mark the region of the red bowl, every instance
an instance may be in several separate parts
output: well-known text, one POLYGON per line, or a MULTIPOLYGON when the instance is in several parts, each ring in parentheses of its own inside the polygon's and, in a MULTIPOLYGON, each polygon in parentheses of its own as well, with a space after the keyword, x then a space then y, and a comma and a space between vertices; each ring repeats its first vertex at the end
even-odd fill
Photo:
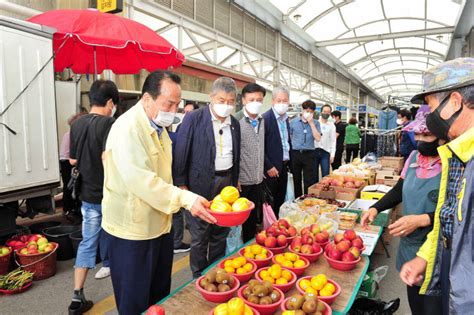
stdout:
POLYGON ((200 286, 200 282, 206 277, 204 276, 206 275, 202 276, 196 280, 196 287, 199 292, 200 292, 204 299, 210 302, 217 303, 222 303, 226 302, 231 299, 234 295, 234 294, 238 289, 240 285, 240 281, 234 275, 234 286, 229 291, 225 292, 210 292, 205 290, 200 286))
MULTIPOLYGON (((325 310, 323 313, 323 315, 332 315, 332 311, 331 307, 327 303, 322 300, 321 301, 318 297, 318 303, 323 303, 324 307, 325 305, 325 310)), ((282 302, 281 307, 281 311, 283 312, 288 310, 286 307, 287 302, 292 298, 290 297, 288 297, 282 302)))
POLYGON ((324 249, 327 244, 329 244, 330 240, 325 241, 327 242, 322 243, 316 242, 324 249))
MULTIPOLYGON (((291 273, 292 277, 292 279, 286 284, 282 285, 278 284, 274 284, 273 286, 279 289, 283 292, 285 293, 289 291, 297 281, 297 277, 296 274, 287 268, 283 268, 281 269, 285 269, 291 273)), ((264 270, 268 270, 270 268, 266 267, 268 268, 262 268, 256 271, 255 276, 256 279, 260 281, 264 281, 263 280, 260 276, 260 272, 264 270)))
POLYGON ((39 252, 35 254, 21 254, 20 252, 25 246, 22 247, 16 250, 15 249, 15 254, 19 256, 23 256, 34 257, 43 255, 46 256, 45 254, 49 254, 57 250, 59 246, 59 244, 55 242, 49 242, 49 243, 54 245, 54 249, 49 252, 39 252))
POLYGON ((224 227, 230 227, 237 226, 242 224, 247 220, 249 216, 251 211, 254 209, 255 205, 253 202, 250 202, 250 206, 247 210, 231 212, 217 212, 210 210, 209 209, 210 214, 214 216, 217 220, 216 225, 224 227))
POLYGON ((324 257, 325 257, 329 265, 333 268, 337 270, 344 271, 349 271, 355 268, 358 262, 360 262, 361 258, 360 255, 355 261, 349 262, 335 260, 331 258, 325 253, 324 252, 324 257))
MULTIPOLYGON (((333 295, 329 296, 318 296, 317 298, 322 301, 330 305, 334 302, 341 292, 341 288, 339 284, 333 280, 329 279, 328 278, 328 282, 333 284, 336 288, 336 290, 333 295)), ((298 280, 296 284, 296 287, 299 293, 304 295, 305 291, 300 287, 300 282, 304 279, 311 280, 312 276, 306 276, 308 277, 303 277, 298 280)))
MULTIPOLYGON (((260 312, 259 312, 254 308, 250 306, 249 306, 252 311, 253 311, 253 315, 260 315, 260 312)), ((212 309, 209 313, 209 315, 214 315, 214 309, 212 309)))
POLYGON ((288 247, 288 243, 287 245, 281 247, 267 248, 268 249, 275 255, 278 254, 285 252, 283 251, 288 247))
MULTIPOLYGON (((257 269, 257 267, 256 263, 250 260, 248 260, 249 263, 253 265, 253 267, 251 271, 247 273, 239 274, 234 273, 233 276, 238 279, 241 283, 246 282, 251 279, 257 269)), ((224 262, 229 259, 225 259, 218 264, 218 267, 224 269, 224 262)))
POLYGON ((309 265, 310 263, 310 261, 306 258, 298 254, 299 255, 301 260, 305 261, 305 266, 297 268, 291 267, 282 266, 280 263, 276 262, 275 257, 272 258, 272 262, 278 264, 287 269, 291 271, 297 276, 301 276, 309 265))
POLYGON ((274 290, 280 291, 279 292, 281 296, 279 300, 275 303, 267 305, 261 305, 252 303, 246 300, 244 296, 243 295, 243 290, 249 285, 244 285, 237 292, 238 296, 244 300, 246 304, 255 309, 262 315, 270 315, 275 313, 284 299, 284 293, 279 289, 275 287, 274 286, 274 290))
POLYGON ((293 240, 294 238, 295 240, 296 234, 295 236, 289 237, 287 237, 287 241, 288 247, 290 245, 293 240))
POLYGON ((14 290, 8 290, 0 289, 0 293, 2 293, 7 295, 11 295, 21 293, 27 290, 32 286, 33 282, 34 281, 29 281, 31 282, 28 282, 20 288, 18 288, 14 290))
POLYGON ((321 255, 324 251, 322 247, 321 248, 319 252, 317 253, 310 254, 306 254, 295 252, 291 246, 289 246, 290 253, 291 252, 295 253, 302 257, 306 258, 310 263, 317 261, 321 255))
MULTIPOLYGON (((270 262, 274 255, 272 251, 271 251, 266 248, 267 250, 267 258, 265 259, 260 260, 247 258, 246 259, 255 263, 257 267, 257 268, 261 268, 267 266, 270 262)), ((245 248, 243 248, 239 250, 239 255, 243 257, 244 257, 245 248)))

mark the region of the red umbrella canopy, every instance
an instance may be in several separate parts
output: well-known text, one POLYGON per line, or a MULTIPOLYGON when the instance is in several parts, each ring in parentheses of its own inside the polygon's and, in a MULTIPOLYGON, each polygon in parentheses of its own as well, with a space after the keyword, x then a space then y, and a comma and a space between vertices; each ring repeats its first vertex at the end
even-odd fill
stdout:
POLYGON ((55 71, 61 71, 68 67, 77 74, 94 74, 94 49, 95 51, 97 68, 95 73, 100 73, 107 68, 117 74, 131 74, 138 73, 142 68, 151 71, 173 67, 179 67, 185 59, 182 53, 163 38, 146 26, 135 21, 112 14, 102 13, 96 10, 88 9, 84 10, 53 10, 34 16, 28 21, 57 29, 53 39, 53 47, 56 54, 54 62, 55 71))

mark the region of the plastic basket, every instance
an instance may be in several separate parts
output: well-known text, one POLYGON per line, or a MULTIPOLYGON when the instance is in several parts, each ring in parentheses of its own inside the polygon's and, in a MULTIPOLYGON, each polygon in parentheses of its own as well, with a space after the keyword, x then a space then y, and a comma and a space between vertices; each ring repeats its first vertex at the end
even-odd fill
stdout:
POLYGON ((25 270, 34 273, 33 280, 41 280, 46 279, 52 276, 56 273, 57 267, 57 250, 59 246, 56 242, 50 242, 56 246, 51 252, 46 253, 42 253, 30 255, 24 255, 18 252, 19 250, 15 251, 15 260, 16 264, 25 270))
MULTIPOLYGON (((10 268, 11 256, 13 251, 11 247, 7 247, 10 249, 10 253, 4 256, 1 256, 0 259, 0 275, 6 274, 9 270, 10 268)), ((3 247, 2 245, 1 247, 3 247)))

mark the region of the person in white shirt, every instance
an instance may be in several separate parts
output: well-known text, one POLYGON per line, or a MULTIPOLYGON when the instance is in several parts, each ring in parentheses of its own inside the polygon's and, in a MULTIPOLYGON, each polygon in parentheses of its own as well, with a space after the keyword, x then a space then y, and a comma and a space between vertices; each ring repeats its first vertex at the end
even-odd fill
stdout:
POLYGON ((328 175, 330 171, 330 165, 334 160, 336 149, 336 141, 337 141, 335 125, 331 122, 327 121, 332 111, 331 105, 326 104, 322 106, 321 111, 320 119, 319 119, 321 130, 321 137, 320 141, 315 141, 315 164, 313 178, 314 178, 313 182, 319 182, 319 169, 321 166, 321 174, 323 178, 328 175))

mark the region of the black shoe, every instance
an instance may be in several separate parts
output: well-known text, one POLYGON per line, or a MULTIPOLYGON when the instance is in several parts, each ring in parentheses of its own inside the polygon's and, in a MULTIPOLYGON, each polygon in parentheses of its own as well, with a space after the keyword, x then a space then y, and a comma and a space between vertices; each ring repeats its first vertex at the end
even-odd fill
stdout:
POLYGON ((174 254, 189 252, 190 250, 190 245, 185 243, 181 243, 181 245, 177 248, 174 249, 174 254))
POLYGON ((71 303, 68 309, 69 313, 69 315, 81 315, 86 312, 90 310, 93 306, 93 302, 88 300, 80 302, 75 301, 71 302, 71 303))

